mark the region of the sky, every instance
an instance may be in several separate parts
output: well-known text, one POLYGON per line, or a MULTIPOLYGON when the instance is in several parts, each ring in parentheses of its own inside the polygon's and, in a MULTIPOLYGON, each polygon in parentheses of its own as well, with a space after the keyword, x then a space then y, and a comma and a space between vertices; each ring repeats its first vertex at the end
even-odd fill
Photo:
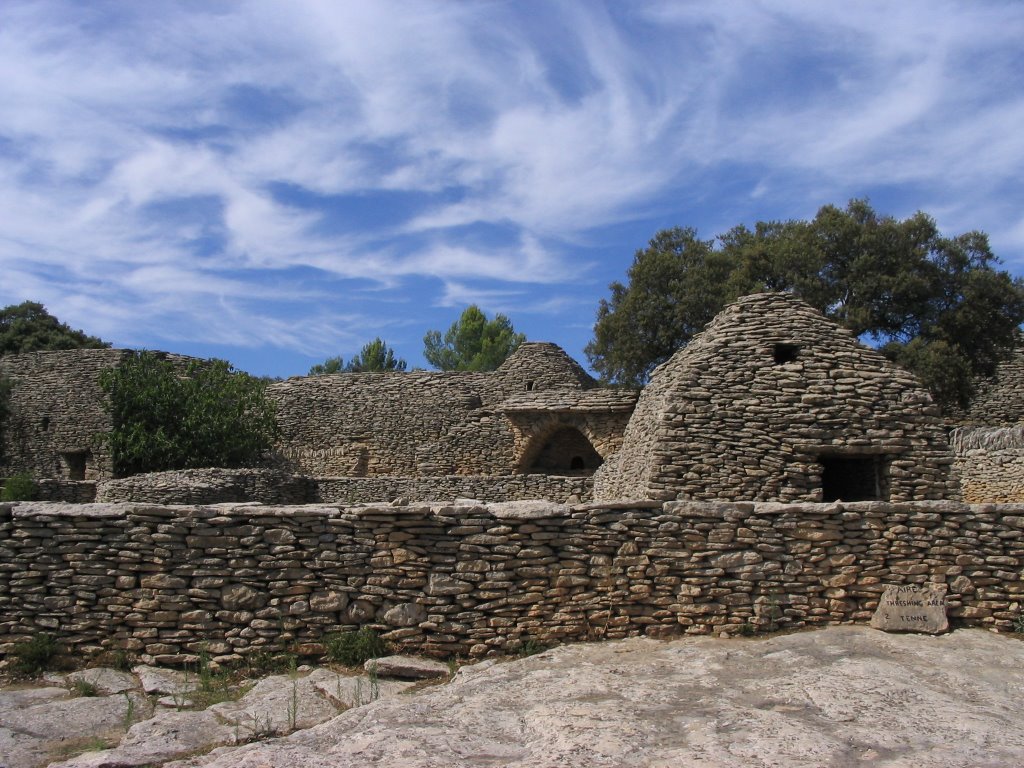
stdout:
POLYGON ((982 229, 1009 272, 1024 273, 1024 2, 923 0, 781 0, 717 2, 483 0, 415 2, 341 0, 3 1, 0 11, 0 306, 36 300, 63 321, 120 346, 223 358, 256 375, 297 376, 331 355, 348 359, 373 337, 383 337, 411 367, 421 367, 425 331, 447 329, 469 303, 506 316, 531 340, 556 342, 583 364, 599 302, 658 229, 691 226, 707 240, 740 223, 812 217, 821 206, 867 197, 878 212, 902 218, 923 209, 947 236, 982 229))

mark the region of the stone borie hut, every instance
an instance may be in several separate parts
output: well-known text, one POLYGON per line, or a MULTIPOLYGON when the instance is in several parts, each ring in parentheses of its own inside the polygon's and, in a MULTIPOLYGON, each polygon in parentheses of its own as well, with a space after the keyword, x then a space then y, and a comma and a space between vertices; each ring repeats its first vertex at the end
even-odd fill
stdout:
POLYGON ((654 371, 627 426, 622 448, 595 476, 594 497, 600 500, 631 498, 753 501, 914 500, 958 498, 959 489, 951 473, 952 458, 937 406, 913 376, 858 342, 852 334, 791 295, 773 293, 748 296, 727 307, 691 343, 654 371))

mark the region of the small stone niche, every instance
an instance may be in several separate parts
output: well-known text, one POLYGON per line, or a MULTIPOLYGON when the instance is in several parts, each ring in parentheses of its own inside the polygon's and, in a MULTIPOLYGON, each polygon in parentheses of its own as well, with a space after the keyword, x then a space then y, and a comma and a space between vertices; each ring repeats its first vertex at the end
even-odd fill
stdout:
POLYGON ((795 362, 798 358, 800 353, 800 345, 789 343, 777 343, 773 345, 773 359, 775 364, 778 365, 795 362))

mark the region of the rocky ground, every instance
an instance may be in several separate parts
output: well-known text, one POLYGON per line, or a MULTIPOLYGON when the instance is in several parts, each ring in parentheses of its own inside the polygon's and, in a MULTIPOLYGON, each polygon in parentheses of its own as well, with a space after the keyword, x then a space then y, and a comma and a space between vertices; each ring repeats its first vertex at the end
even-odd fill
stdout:
POLYGON ((1024 692, 1024 644, 1019 637, 966 629, 939 636, 889 634, 861 626, 841 626, 817 631, 747 639, 690 638, 668 642, 641 639, 561 647, 523 660, 463 667, 448 684, 399 693, 402 683, 378 682, 380 698, 369 702, 370 679, 345 676, 323 669, 265 678, 238 699, 199 709, 203 701, 183 702, 189 697, 166 672, 141 669, 122 678, 106 673, 94 683, 99 696, 77 697, 63 683, 0 691, 0 767, 32 768, 53 762, 62 768, 162 765, 166 768, 311 768, 353 766, 574 766, 896 766, 940 768, 1024 765, 1024 732, 1019 721, 1024 692))

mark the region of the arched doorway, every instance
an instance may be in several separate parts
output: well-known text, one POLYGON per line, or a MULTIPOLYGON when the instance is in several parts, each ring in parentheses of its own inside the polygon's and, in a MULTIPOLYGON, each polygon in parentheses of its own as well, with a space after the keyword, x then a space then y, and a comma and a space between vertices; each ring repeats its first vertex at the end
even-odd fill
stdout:
POLYGON ((562 475, 591 475, 604 461, 585 435, 573 426, 563 426, 553 431, 545 438, 537 439, 523 461, 523 470, 528 473, 562 475))

